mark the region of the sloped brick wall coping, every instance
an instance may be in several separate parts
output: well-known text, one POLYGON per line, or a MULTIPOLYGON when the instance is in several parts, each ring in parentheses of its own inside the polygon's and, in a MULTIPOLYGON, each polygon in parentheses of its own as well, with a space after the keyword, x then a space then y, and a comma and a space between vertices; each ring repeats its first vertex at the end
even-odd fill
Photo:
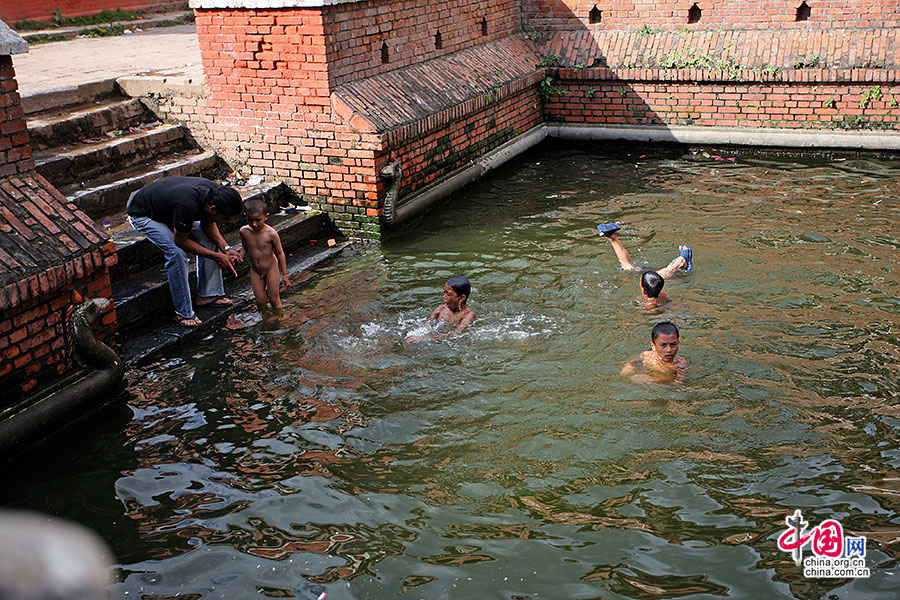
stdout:
POLYGON ((569 68, 547 69, 561 80, 580 80, 589 81, 600 80, 643 81, 648 82, 665 81, 717 82, 738 85, 744 83, 774 82, 785 83, 887 83, 900 82, 900 69, 799 69, 787 71, 770 72, 762 70, 742 70, 731 72, 716 70, 693 69, 613 68, 600 67, 579 69, 569 68))
POLYGON ((349 83, 337 88, 332 96, 332 108, 358 131, 380 133, 395 132, 401 128, 408 131, 392 136, 392 144, 484 107, 534 85, 544 76, 535 66, 538 59, 529 43, 521 36, 511 36, 501 40, 481 45, 426 62, 349 83), (419 124, 411 129, 405 126, 419 124))
POLYGON ((194 9, 238 8, 257 9, 298 8, 311 8, 353 3, 365 1, 366 0, 190 0, 189 6, 194 9))

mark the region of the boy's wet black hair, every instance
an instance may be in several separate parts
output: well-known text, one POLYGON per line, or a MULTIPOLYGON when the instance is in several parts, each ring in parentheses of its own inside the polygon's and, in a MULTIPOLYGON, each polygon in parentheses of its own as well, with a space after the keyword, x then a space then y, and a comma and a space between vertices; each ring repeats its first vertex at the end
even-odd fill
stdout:
POLYGON ((210 189, 206 199, 206 203, 215 207, 218 213, 228 217, 232 217, 241 213, 243 209, 242 199, 239 193, 234 188, 217 185, 210 189))
POLYGON ((466 296, 467 301, 470 294, 471 287, 469 279, 462 275, 456 275, 447 280, 447 285, 449 285, 458 296, 466 296))
POLYGON ((649 298, 657 298, 662 290, 665 282, 663 278, 656 271, 644 271, 641 277, 641 287, 649 298))
POLYGON ((658 323, 654 326, 651 332, 651 341, 654 343, 659 335, 675 334, 680 340, 680 334, 676 325, 668 321, 658 323))
POLYGON ((252 198, 243 203, 244 212, 247 214, 262 214, 264 215, 268 213, 268 206, 265 200, 258 198, 252 198))

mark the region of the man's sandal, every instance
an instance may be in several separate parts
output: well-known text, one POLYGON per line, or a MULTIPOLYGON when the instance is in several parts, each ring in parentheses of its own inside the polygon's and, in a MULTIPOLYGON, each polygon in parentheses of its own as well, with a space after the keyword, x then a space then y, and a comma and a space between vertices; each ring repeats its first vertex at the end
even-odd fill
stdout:
POLYGON ((202 325, 202 321, 196 316, 188 318, 177 315, 176 314, 175 319, 176 323, 183 327, 190 328, 198 327, 202 325))

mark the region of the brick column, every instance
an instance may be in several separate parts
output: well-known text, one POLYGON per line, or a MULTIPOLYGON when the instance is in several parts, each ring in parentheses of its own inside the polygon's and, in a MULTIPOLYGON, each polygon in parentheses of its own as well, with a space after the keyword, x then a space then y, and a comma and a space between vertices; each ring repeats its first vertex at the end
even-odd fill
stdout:
POLYGON ((27 132, 11 55, 27 52, 27 43, 0 20, 0 178, 34 170, 35 166, 27 132))
MULTIPOLYGON (((24 40, 0 21, 0 410, 20 402, 40 385, 49 385, 74 369, 66 328, 67 313, 82 298, 111 297, 108 268, 116 262, 115 246, 104 229, 97 225, 36 172, 11 56, 28 51, 24 40)), ((110 310, 100 319, 100 337, 109 340, 114 332, 115 312, 110 310)))
POLYGON ((294 188, 310 205, 326 211, 344 233, 358 237, 378 236, 378 202, 376 160, 380 142, 376 137, 357 131, 333 112, 331 96, 334 88, 335 50, 335 14, 363 3, 354 0, 192 0, 205 76, 209 93, 201 108, 212 142, 218 151, 245 174, 256 174, 283 181, 294 188))

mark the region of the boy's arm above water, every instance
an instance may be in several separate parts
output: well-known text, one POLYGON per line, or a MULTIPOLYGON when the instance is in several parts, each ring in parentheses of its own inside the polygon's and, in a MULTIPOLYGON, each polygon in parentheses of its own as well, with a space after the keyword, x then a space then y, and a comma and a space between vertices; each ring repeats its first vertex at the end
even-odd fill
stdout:
POLYGON ((475 312, 471 309, 467 309, 466 313, 461 317, 453 331, 450 333, 457 334, 461 333, 475 320, 476 316, 475 312))
POLYGON ((239 235, 241 242, 241 246, 240 255, 242 260, 247 257, 249 253, 248 248, 248 237, 252 229, 247 225, 243 225, 239 230, 239 235))
POLYGON ((287 289, 291 285, 288 276, 286 265, 286 259, 280 239, 280 237, 276 231, 272 228, 271 235, 271 241, 274 255, 277 259, 282 276, 281 281, 283 287, 287 289))
POLYGON ((686 381, 687 361, 678 356, 673 363, 665 363, 658 360, 651 351, 645 351, 626 362, 622 369, 620 374, 629 378, 636 383, 657 383, 682 384, 686 381), (636 371, 639 366, 645 367, 648 372, 643 374, 636 371))
POLYGON ((676 357, 674 362, 675 376, 675 384, 681 384, 685 383, 688 366, 687 362, 684 358, 680 357, 676 357))
POLYGON ((621 376, 634 376, 637 365, 642 365, 644 361, 643 353, 642 353, 633 357, 626 362, 620 372, 621 376))

